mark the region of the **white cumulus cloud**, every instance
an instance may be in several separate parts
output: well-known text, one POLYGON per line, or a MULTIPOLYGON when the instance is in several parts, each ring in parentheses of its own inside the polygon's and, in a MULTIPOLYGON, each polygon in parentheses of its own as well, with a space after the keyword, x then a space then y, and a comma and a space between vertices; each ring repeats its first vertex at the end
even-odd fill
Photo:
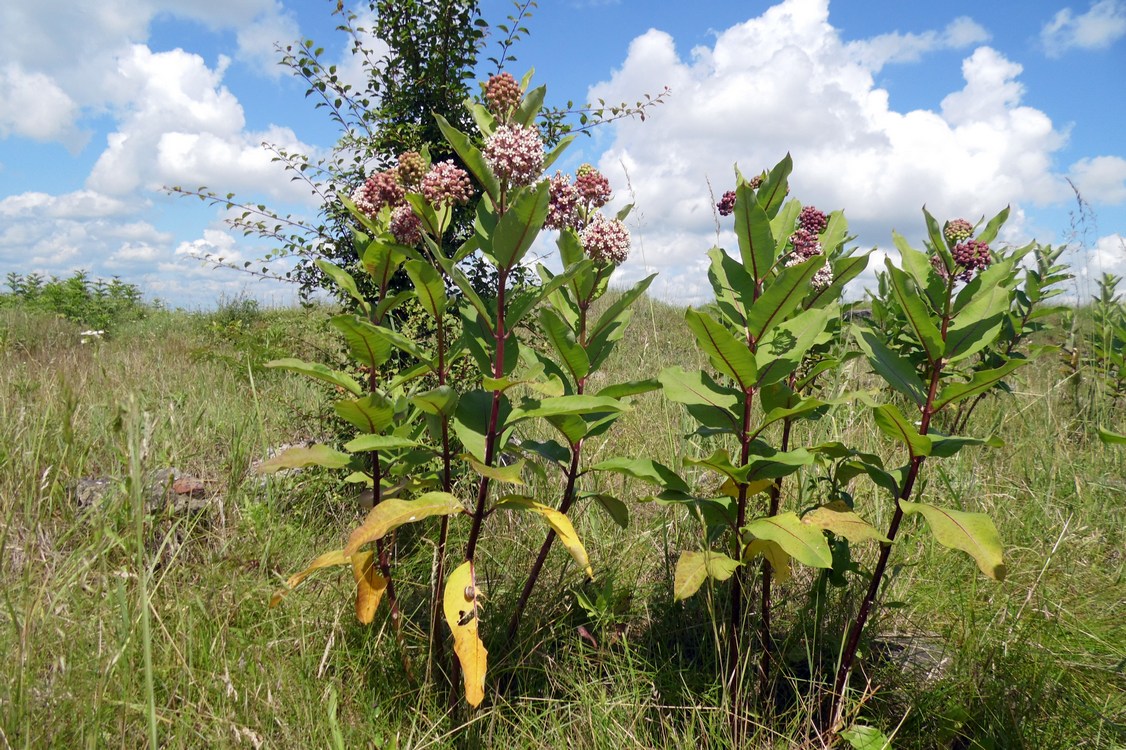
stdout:
POLYGON ((1071 178, 1083 199, 1091 203, 1109 205, 1126 203, 1126 159, 1115 156, 1101 156, 1081 159, 1071 166, 1071 178))
POLYGON ((1096 0, 1085 13, 1077 14, 1070 8, 1065 8, 1057 12, 1052 19, 1043 25, 1040 34, 1041 41, 1047 54, 1052 57, 1059 57, 1071 49, 1095 50, 1108 48, 1126 35, 1126 3, 1121 0, 1096 0))

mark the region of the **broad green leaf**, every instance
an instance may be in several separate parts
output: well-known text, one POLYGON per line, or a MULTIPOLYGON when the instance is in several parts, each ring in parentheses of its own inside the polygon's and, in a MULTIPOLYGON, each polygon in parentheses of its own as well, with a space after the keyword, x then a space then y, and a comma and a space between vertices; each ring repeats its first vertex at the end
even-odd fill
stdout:
MULTIPOLYGON (((456 408, 453 424, 454 432, 464 447, 480 461, 485 461, 487 435, 490 416, 493 405, 494 393, 475 390, 461 395, 456 408)), ((510 401, 501 393, 498 407, 497 424, 503 424, 511 410, 510 401)), ((502 445, 507 435, 503 433, 498 443, 502 445)))
POLYGON ((527 497, 513 496, 504 499, 496 506, 500 508, 526 510, 538 514, 547 522, 576 562, 585 573, 588 578, 593 579, 593 572, 585 549, 578 537, 570 520, 564 513, 535 501, 527 497))
POLYGON ((884 404, 873 409, 874 418, 878 428, 887 435, 907 447, 912 458, 930 455, 932 447, 931 438, 920 434, 917 428, 906 419, 896 406, 892 404, 884 404))
POLYGON ((285 370, 305 375, 326 382, 357 395, 362 395, 365 391, 352 377, 345 373, 331 369, 321 363, 311 363, 292 358, 284 358, 267 362, 265 367, 285 370))
POLYGON ((873 727, 861 725, 854 725, 840 732, 840 736, 850 744, 854 750, 892 750, 891 742, 881 731, 873 727))
POLYGON ((779 211, 771 219, 770 227, 773 236, 780 239, 790 237, 795 230, 802 206, 799 200, 792 199, 783 203, 779 211))
POLYGON ((660 382, 654 378, 647 378, 649 379, 626 381, 609 385, 598 390, 594 395, 619 399, 653 391, 661 388, 660 382))
POLYGON ((593 493, 584 496, 595 501, 597 505, 603 509, 620 528, 625 529, 629 527, 629 513, 627 505, 618 498, 602 493, 593 493))
POLYGON ((787 582, 793 576, 790 563, 791 558, 782 547, 775 542, 765 539, 753 539, 745 547, 743 551, 743 561, 747 562, 760 555, 770 562, 773 582, 780 584, 787 582))
POLYGON ((709 428, 732 433, 736 432, 741 424, 741 405, 744 395, 730 386, 718 384, 704 372, 698 371, 687 372, 678 366, 663 370, 658 377, 666 397, 671 401, 686 405, 689 412, 699 423, 709 428))
POLYGON ((548 340, 559 354, 563 363, 571 374, 574 381, 578 382, 589 373, 590 365, 586 352, 576 340, 574 332, 561 318, 554 310, 544 307, 539 312, 539 317, 542 328, 548 340))
POLYGON ((747 310, 754 295, 755 284, 744 267, 720 248, 714 247, 707 253, 711 259, 708 275, 714 291, 716 305, 732 325, 742 327, 746 325, 747 310))
POLYGON ((524 485, 522 474, 525 462, 522 458, 506 466, 488 466, 474 458, 469 454, 464 454, 460 457, 469 463, 473 471, 479 475, 500 482, 518 485, 524 485))
POLYGON ((903 271, 893 265, 888 258, 886 265, 894 296, 903 310, 912 329, 930 361, 935 364, 944 354, 944 345, 941 335, 930 315, 929 308, 920 295, 917 287, 903 271))
POLYGON ((865 521, 858 515, 842 504, 840 508, 831 504, 816 508, 802 516, 802 522, 823 530, 829 531, 855 543, 871 539, 881 542, 891 543, 885 535, 865 521))
POLYGON ((499 218, 488 248, 483 245, 482 250, 490 249, 499 266, 503 268, 510 269, 519 263, 538 235, 546 218, 550 200, 549 189, 549 182, 545 180, 533 187, 519 191, 505 213, 499 218))
POLYGON ((746 468, 745 481, 753 483, 766 479, 774 479, 786 476, 813 462, 815 456, 804 448, 800 448, 787 451, 778 451, 763 441, 756 439, 751 442, 751 454, 746 468))
POLYGON ((325 445, 315 445, 307 447, 292 447, 257 465, 254 470, 257 474, 266 474, 288 469, 301 468, 313 465, 336 469, 348 466, 352 459, 349 455, 335 450, 325 445))
POLYGON ((346 271, 324 259, 318 259, 314 262, 320 270, 328 276, 344 291, 357 301, 364 313, 370 312, 370 305, 366 299, 359 290, 354 278, 346 271))
POLYGON ((447 385, 443 385, 430 390, 411 396, 410 401, 414 406, 425 413, 441 417, 451 417, 455 411, 458 400, 458 394, 453 388, 447 385))
POLYGON ((708 576, 717 581, 727 580, 737 570, 741 563, 721 553, 709 551, 691 551, 682 553, 676 565, 674 576, 674 601, 684 600, 696 593, 708 576))
POLYGON ((441 115, 435 113, 434 117, 443 135, 487 194, 494 202, 498 200, 500 191, 499 184, 495 176, 489 168, 482 153, 473 144, 468 136, 454 127, 441 115))
POLYGON ((869 361, 875 371, 890 385, 897 391, 906 396, 917 406, 922 407, 926 400, 926 388, 913 366, 906 360, 883 344, 875 333, 869 329, 858 329, 856 339, 858 345, 869 361))
POLYGON ((426 364, 431 370, 437 366, 431 361, 431 353, 422 348, 415 340, 389 328, 380 327, 378 330, 380 334, 389 344, 419 360, 426 364))
POLYGON ((695 336, 698 344, 719 371, 736 381, 743 390, 753 387, 757 378, 757 370, 754 356, 749 349, 746 342, 738 340, 729 330, 705 313, 689 308, 685 312, 686 324, 695 336))
POLYGON ((1121 445, 1126 444, 1126 435, 1113 432, 1100 427, 1098 430, 1098 434, 1101 441, 1105 444, 1112 445, 1117 444, 1121 445))
POLYGON ((380 601, 388 585, 388 581, 378 572, 374 553, 369 550, 357 552, 350 557, 357 588, 355 610, 358 621, 363 624, 370 624, 373 620, 380 601))
POLYGON ((353 554, 363 545, 382 538, 392 530, 402 525, 435 516, 456 514, 463 511, 462 504, 452 494, 444 492, 429 492, 411 500, 387 499, 374 506, 361 525, 351 533, 344 550, 347 555, 353 554))
POLYGON ((825 263, 825 256, 819 255, 804 262, 785 268, 771 281, 762 294, 754 303, 747 315, 747 329, 750 336, 757 342, 775 326, 785 320, 793 310, 797 308, 810 290, 810 281, 816 273, 825 263))
POLYGON ((392 277, 401 266, 408 256, 408 250, 402 246, 387 243, 377 239, 369 243, 363 253, 361 261, 366 271, 372 278, 380 290, 387 290, 392 277))
POLYGON ((996 448, 1004 446, 1004 441, 996 437, 990 437, 984 439, 960 436, 949 436, 940 434, 933 430, 927 433, 932 442, 931 456, 944 457, 950 457, 958 453, 963 447, 985 445, 996 448))
POLYGON ((769 216, 756 198, 755 192, 747 184, 741 184, 736 188, 735 228, 743 265, 755 282, 760 283, 766 278, 773 266, 776 256, 776 242, 771 233, 769 216))
POLYGON ((758 539, 764 539, 775 542, 787 553, 796 560, 811 567, 828 568, 832 567, 832 555, 826 538, 821 529, 803 523, 793 511, 777 515, 752 520, 742 529, 758 539))
POLYGON ((488 653, 478 634, 479 614, 482 596, 477 586, 472 561, 466 561, 450 573, 446 582, 443 597, 443 612, 454 639, 454 651, 461 667, 467 704, 474 707, 479 706, 484 698, 484 687, 488 653))
POLYGON ((676 472, 664 465, 651 459, 618 457, 602 461, 589 467, 587 471, 608 471, 642 480, 666 488, 686 493, 690 492, 691 488, 676 472))
POLYGON ((435 319, 441 317, 445 312, 448 302, 444 282, 437 269, 429 263, 419 260, 413 260, 405 263, 405 269, 414 286, 417 300, 422 307, 435 319))
POLYGON ((456 286, 476 311, 481 325, 492 333, 494 326, 489 308, 477 293, 472 283, 461 269, 454 265, 453 261, 437 254, 434 259, 441 266, 444 273, 456 286))
POLYGON ((996 237, 1001 227, 1008 218, 1010 211, 1010 207, 1006 205, 1006 208, 1001 211, 987 222, 986 226, 979 232, 976 239, 982 242, 991 243, 996 237))
POLYGON ((747 466, 739 467, 734 464, 729 453, 726 449, 717 449, 709 455, 701 458, 686 456, 683 460, 686 465, 702 466, 726 477, 737 483, 746 483, 747 466))
MULTIPOLYGON (((996 338, 1009 311, 1011 290, 1005 283, 989 283, 988 287, 983 285, 979 292, 958 313, 949 328, 946 339, 946 360, 951 363, 959 361, 973 355, 993 342, 996 338)), ((998 282, 1005 277, 1003 264, 998 264, 982 273, 983 277, 996 269, 998 282)))
MULTIPOLYGON (((946 283, 934 270, 931 264, 930 256, 914 249, 902 235, 893 231, 893 241, 900 254, 902 268, 915 282, 918 288, 924 292, 932 310, 941 310, 945 304, 946 283)), ((936 247, 942 248, 941 252, 945 252, 945 243, 936 247)))
POLYGON ((550 397, 538 400, 528 399, 520 407, 513 409, 507 423, 512 424, 520 420, 535 417, 546 417, 568 415, 582 415, 606 412, 622 412, 626 407, 620 400, 601 396, 581 395, 566 395, 557 397, 550 397))
POLYGON ((326 567, 346 565, 351 563, 350 557, 344 553, 344 550, 340 549, 325 553, 317 557, 303 570, 287 579, 285 587, 278 589, 272 594, 269 604, 270 608, 276 607, 284 597, 313 572, 326 567))
POLYGON ((989 390, 1018 368, 1028 363, 1028 360, 1012 359, 996 369, 976 371, 968 382, 960 383, 951 383, 945 386, 934 401, 933 408, 936 411, 948 405, 989 390))
POLYGON ((334 411, 343 419, 366 433, 382 433, 394 422, 394 408, 392 402, 385 396, 377 392, 373 392, 360 399, 339 401, 334 404, 334 411))
POLYGON ((837 306, 826 306, 805 310, 771 329, 758 344, 756 359, 759 369, 759 386, 766 386, 779 381, 798 368, 809 349, 819 341, 824 334, 830 318, 837 315, 837 306))
POLYGON ((840 258, 832 262, 833 282, 823 289, 812 289, 803 302, 804 307, 809 308, 823 305, 838 301, 845 286, 863 272, 867 267, 871 257, 871 251, 860 255, 852 255, 840 258))
POLYGON ((792 171, 793 165, 791 156, 788 152, 785 157, 766 175, 756 195, 758 202, 764 209, 768 216, 774 216, 783 204, 789 191, 788 178, 792 171))
POLYGON ((546 86, 540 86, 536 88, 526 91, 523 97, 520 105, 513 114, 514 121, 527 127, 532 126, 539 114, 546 95, 546 86))
POLYGON ((924 503, 914 503, 901 500, 898 504, 906 515, 922 514, 936 540, 947 547, 961 550, 972 556, 983 573, 994 580, 1003 580, 1006 574, 1006 568, 1003 562, 1003 547, 995 526, 988 515, 947 509, 924 503))
POLYGON ((381 366, 390 358, 391 344, 383 330, 356 315, 339 315, 330 319, 329 323, 343 334, 352 357, 361 364, 374 368, 381 366))
POLYGON ((419 443, 411 439, 393 435, 367 434, 358 436, 344 445, 345 450, 354 453, 359 453, 377 451, 395 450, 418 447, 419 443))

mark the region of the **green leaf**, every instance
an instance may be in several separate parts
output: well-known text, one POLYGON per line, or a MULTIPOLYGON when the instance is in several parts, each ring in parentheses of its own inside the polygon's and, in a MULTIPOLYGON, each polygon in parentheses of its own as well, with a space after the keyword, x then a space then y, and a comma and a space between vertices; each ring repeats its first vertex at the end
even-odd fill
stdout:
POLYGON ((446 119, 438 114, 433 115, 443 135, 490 198, 495 202, 499 199, 500 188, 497 180, 488 166, 482 153, 472 143, 468 136, 452 126, 446 119))
POLYGON ((883 344, 872 330, 864 328, 858 330, 856 338, 858 345, 869 361, 875 371, 894 389, 907 397, 919 407, 925 405, 927 391, 917 372, 911 364, 883 344))
POLYGON ((355 281, 351 275, 339 267, 324 259, 318 259, 314 262, 320 270, 328 276, 344 291, 357 301, 362 309, 366 312, 370 312, 370 306, 368 302, 359 290, 355 281))
POLYGON ((686 324, 695 336, 698 344, 719 371, 736 381, 743 390, 753 387, 757 378, 757 369, 754 356, 748 348, 746 342, 736 339, 730 331, 707 314, 688 308, 685 314, 686 324))
POLYGON ((887 435, 907 447, 912 458, 930 455, 932 448, 932 442, 930 438, 920 434, 917 428, 907 420, 894 404, 886 404, 873 408, 873 414, 878 428, 887 435))
POLYGON ((654 378, 648 378, 648 379, 628 381, 612 384, 598 390, 594 395, 605 397, 615 398, 619 399, 653 391, 661 388, 660 382, 654 378))
POLYGON ((718 247, 714 247, 707 253, 711 259, 708 275, 715 295, 715 301, 718 308, 733 326, 745 327, 747 318, 746 312, 754 295, 755 284, 743 266, 718 247))
POLYGON ((429 263, 419 260, 406 262, 405 269, 415 289, 416 297, 419 303, 433 318, 438 319, 445 313, 448 303, 444 282, 438 271, 429 263))
POLYGON ((469 454, 463 454, 462 458, 469 463, 474 472, 483 477, 499 482, 517 485, 524 485, 522 474, 525 462, 521 459, 506 466, 489 466, 478 461, 469 454))
MULTIPOLYGON (((927 300, 932 308, 936 310, 942 309, 945 304, 946 283, 933 269, 929 256, 911 247, 905 238, 897 232, 893 232, 893 241, 900 254, 902 268, 915 282, 918 288, 925 291, 927 300)), ((944 249, 944 244, 937 246, 944 249)))
POLYGON ((394 422, 394 410, 392 402, 381 393, 373 392, 357 400, 344 400, 334 403, 334 411, 343 419, 366 433, 382 433, 394 422))
POLYGON ((972 556, 983 573, 994 580, 1002 581, 1007 573, 1002 557, 1003 550, 999 535, 991 519, 983 513, 972 513, 941 508, 925 503, 914 503, 900 500, 899 504, 906 515, 922 514, 936 540, 947 547, 961 550, 972 556))
POLYGON ((598 337, 606 328, 619 319, 622 315, 649 287, 658 274, 654 273, 643 279, 632 287, 622 292, 618 298, 612 303, 605 310, 599 317, 595 325, 588 330, 588 340, 598 337))
POLYGON ((362 453, 376 451, 394 450, 417 447, 419 443, 415 440, 393 435, 367 434, 358 436, 344 445, 345 450, 354 453, 362 453))
MULTIPOLYGON (((454 433, 468 452, 472 453, 478 460, 484 461, 486 453, 486 440, 490 415, 493 403, 494 393, 478 390, 474 390, 461 395, 457 405, 453 422, 454 433)), ((501 394, 498 412, 498 424, 503 424, 511 409, 508 399, 501 394)), ((505 431, 498 441, 497 450, 503 444, 509 431, 505 431)))
POLYGON ((735 228, 743 265, 755 282, 760 283, 766 278, 773 266, 776 256, 776 247, 775 240, 771 233, 770 222, 767 213, 757 200, 754 191, 746 184, 741 184, 736 188, 735 228))
POLYGON ((808 566, 820 568, 830 568, 832 564, 832 555, 826 538, 821 529, 804 523, 794 512, 786 512, 778 515, 756 519, 747 524, 743 530, 754 537, 775 542, 794 559, 808 566))
POLYGON ((1004 442, 995 436, 984 439, 960 436, 951 436, 943 435, 932 430, 927 434, 932 442, 931 455, 944 458, 957 454, 963 447, 984 445, 995 448, 1004 446, 1004 442))
POLYGON ((841 732, 840 736, 850 744, 854 750, 892 750, 891 742, 881 731, 873 727, 860 725, 854 725, 841 732))
POLYGON ((350 534, 344 553, 349 556, 358 550, 362 545, 382 538, 392 530, 407 523, 416 522, 429 517, 455 514, 464 511, 461 502, 449 492, 429 492, 409 501, 393 498, 384 500, 372 508, 361 525, 350 534))
POLYGON ((746 483, 747 466, 739 467, 732 462, 730 454, 726 449, 717 449, 709 455, 701 458, 686 456, 683 460, 686 465, 702 466, 730 479, 734 482, 741 483, 746 483))
POLYGON ((602 508, 620 528, 625 529, 629 527, 629 513, 627 505, 618 498, 602 493, 592 493, 581 496, 594 500, 598 506, 602 508))
POLYGON ((674 575, 674 601, 684 600, 696 593, 708 576, 717 581, 728 580, 742 563, 720 553, 709 551, 696 552, 691 551, 682 553, 677 563, 674 575))
POLYGON ((1110 445, 1126 445, 1126 435, 1113 432, 1100 427, 1098 430, 1099 439, 1105 444, 1110 445))
POLYGON ((969 382, 948 384, 935 399, 933 406, 934 412, 946 406, 987 391, 992 388, 1017 369, 1028 363, 1027 360, 1014 359, 997 368, 975 372, 969 382))
POLYGON ((549 181, 545 180, 534 187, 519 191, 507 210, 499 219, 492 235, 489 249, 500 267, 510 269, 519 263, 538 235, 546 218, 550 201, 549 181))
POLYGON ((931 318, 929 309, 921 297, 917 288, 903 271, 893 265, 889 258, 886 262, 893 293, 897 301, 903 310, 912 329, 930 361, 935 364, 943 355, 944 345, 940 332, 931 318))
POLYGON ((977 236, 976 239, 981 242, 990 243, 995 239, 1001 227, 1008 218, 1010 211, 1010 207, 1006 206, 1006 208, 1001 211, 991 219, 977 236))
POLYGON ((744 395, 735 389, 717 384, 711 377, 700 371, 687 372, 680 367, 672 367, 662 371, 658 377, 666 397, 671 401, 686 405, 690 413, 702 424, 712 428, 734 433, 741 426, 741 417, 733 412, 738 407, 741 416, 741 404, 744 395))
POLYGON ((442 385, 434 389, 413 395, 410 399, 411 403, 425 413, 441 417, 451 417, 455 411, 458 400, 458 394, 453 388, 447 385, 442 385))
POLYGON ((357 395, 362 395, 365 391, 352 377, 345 373, 331 369, 321 363, 310 363, 292 358, 284 358, 267 362, 265 367, 285 370, 297 373, 326 382, 357 395))
POLYGON ((588 395, 566 395, 557 397, 550 397, 539 400, 527 399, 520 407, 513 409, 508 419, 510 425, 520 420, 535 417, 546 417, 568 415, 576 416, 606 412, 621 412, 627 407, 618 399, 588 395))
POLYGON ((783 269, 769 284, 748 312, 747 332, 756 341, 761 340, 765 334, 788 317, 791 312, 800 304, 810 289, 810 281, 816 273, 825 263, 825 256, 819 255, 804 262, 783 269))
POLYGON ((845 286, 866 269, 871 257, 871 251, 861 255, 841 257, 832 263, 833 280, 831 284, 823 289, 812 289, 802 304, 807 308, 819 306, 838 301, 845 286))
POLYGON ((366 271, 372 278, 380 290, 387 290, 392 277, 408 256, 408 250, 402 246, 388 243, 375 239, 369 243, 363 252, 361 261, 366 271))
POLYGON ((671 469, 660 463, 651 459, 619 457, 606 460, 589 467, 587 471, 607 471, 638 479, 669 489, 681 492, 688 493, 691 489, 683 479, 671 469))
POLYGON ((1011 264, 998 263, 984 272, 979 277, 983 285, 978 292, 957 314, 949 328, 946 339, 946 360, 951 363, 967 358, 984 348, 995 340, 1009 311, 1011 295, 1010 285, 1013 281, 1005 267, 1011 264))
POLYGON ((783 204, 789 191, 788 184, 788 177, 792 171, 793 165, 791 156, 788 152, 785 157, 767 174, 757 192, 757 200, 763 207, 768 216, 774 216, 783 204))
POLYGON ((329 319, 330 324, 343 334, 351 356, 358 362, 369 367, 376 368, 385 363, 390 357, 391 345, 383 330, 356 315, 339 315, 329 319))
POLYGON ((843 537, 852 542, 857 543, 871 539, 881 542, 891 543, 886 536, 841 503, 839 507, 835 504, 821 506, 805 514, 801 519, 803 523, 828 531, 843 537))
POLYGON ((260 474, 266 474, 288 469, 301 468, 313 465, 336 469, 343 468, 349 465, 352 459, 348 454, 342 453, 324 445, 316 445, 307 447, 292 447, 257 465, 254 471, 260 474))
POLYGON ((835 305, 805 310, 770 330, 759 343, 756 354, 756 361, 759 367, 759 386, 765 386, 777 382, 798 368, 809 349, 820 340, 825 331, 830 319, 839 313, 835 305))
POLYGON ((570 520, 564 513, 523 496, 512 496, 503 500, 495 507, 531 511, 541 516, 549 525, 589 579, 593 579, 593 573, 587 553, 576 532, 570 520))
POLYGON ((548 340, 556 350, 576 383, 586 376, 589 372, 589 361, 586 352, 576 340, 574 332, 560 317, 555 311, 549 308, 542 308, 539 313, 541 326, 548 340))

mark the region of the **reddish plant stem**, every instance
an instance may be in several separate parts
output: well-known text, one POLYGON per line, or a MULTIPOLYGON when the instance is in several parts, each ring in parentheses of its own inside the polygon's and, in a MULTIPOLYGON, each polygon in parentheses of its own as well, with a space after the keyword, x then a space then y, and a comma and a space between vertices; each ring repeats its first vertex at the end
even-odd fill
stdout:
MULTIPOLYGON (((830 710, 828 717, 834 727, 839 721, 843 704, 844 692, 868 617, 878 595, 892 547, 903 517, 901 501, 905 501, 911 496, 915 482, 926 457, 920 455, 912 458, 905 481, 896 499, 896 507, 886 536, 889 541, 880 545, 881 551, 868 588, 855 618, 851 625, 835 679, 830 710)), ((944 361, 940 358, 931 363, 928 392, 922 408, 919 429, 920 435, 927 435, 932 418, 936 411, 933 406, 943 370, 944 361)), ((945 306, 942 317, 941 338, 945 343, 951 318, 950 311, 950 300, 955 279, 950 279, 947 286, 945 306)))
MULTIPOLYGON (((445 561, 449 527, 449 516, 442 516, 436 553, 435 576, 436 585, 432 587, 432 596, 430 626, 431 648, 439 665, 443 668, 447 667, 445 648, 445 638, 439 626, 441 615, 441 593, 443 589, 445 561)), ((443 414, 441 422, 442 460, 443 461, 442 482, 443 491, 449 493, 452 489, 451 462, 449 439, 449 417, 443 414)), ((447 383, 447 374, 445 368, 445 336, 443 315, 436 318, 437 333, 437 376, 440 387, 447 383)))
MULTIPOLYGON (((771 590, 773 569, 768 557, 764 556, 761 564, 760 643, 761 650, 759 671, 760 683, 760 698, 764 706, 770 705, 766 698, 769 690, 770 670, 773 648, 773 642, 771 630, 771 590)), ((776 516, 780 510, 781 492, 783 478, 779 476, 770 487, 769 516, 776 516)), ((792 425, 792 418, 785 418, 783 426, 783 434, 781 439, 780 450, 784 452, 788 450, 792 425)), ((794 376, 790 375, 791 388, 794 382, 794 376)))
MULTIPOLYGON (((742 672, 740 652, 743 612, 743 595, 747 578, 744 566, 739 566, 733 574, 730 598, 730 630, 728 644, 729 687, 732 703, 731 717, 733 742, 736 747, 740 746, 743 724, 740 719, 742 672)), ((751 441, 750 421, 755 387, 749 387, 745 392, 741 434, 740 466, 745 466, 749 460, 751 441)), ((735 559, 742 560, 742 528, 746 524, 747 486, 746 482, 738 484, 737 515, 734 537, 735 559)))

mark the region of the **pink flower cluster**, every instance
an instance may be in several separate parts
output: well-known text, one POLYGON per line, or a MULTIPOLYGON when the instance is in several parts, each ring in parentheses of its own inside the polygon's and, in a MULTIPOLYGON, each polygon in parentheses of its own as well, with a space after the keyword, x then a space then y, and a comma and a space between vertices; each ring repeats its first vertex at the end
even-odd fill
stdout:
POLYGON ((431 165, 428 170, 424 158, 416 152, 405 152, 399 156, 397 167, 370 175, 353 193, 351 198, 359 210, 369 216, 376 216, 384 207, 390 207, 392 211, 389 227, 397 242, 406 245, 416 245, 421 241, 422 223, 405 200, 406 191, 419 192, 435 207, 466 203, 472 196, 472 184, 467 173, 448 160, 431 165))
POLYGON ((607 204, 612 196, 612 191, 608 179, 590 164, 585 163, 576 170, 575 186, 582 198, 591 209, 601 207, 607 204))
POLYGON ((833 283, 834 277, 832 269, 828 262, 815 273, 810 282, 812 288, 818 291, 824 290, 833 283))
POLYGON ((790 237, 790 242, 793 247, 793 253, 785 265, 789 266, 796 265, 822 253, 822 247, 816 234, 803 227, 799 227, 790 237))
POLYGON ((489 77, 485 90, 485 99, 493 113, 503 118, 519 105, 523 95, 519 85, 513 76, 505 71, 489 77))
POLYGON ((806 206, 801 211, 799 215, 798 222, 800 227, 815 235, 819 234, 824 231, 827 226, 828 219, 825 213, 812 206, 806 206))
POLYGON ((558 171, 550 180, 549 189, 550 199, 548 215, 544 226, 550 229, 556 229, 573 228, 579 225, 581 218, 579 207, 582 197, 577 187, 569 177, 558 171))
POLYGON ((497 178, 511 187, 519 187, 529 185, 538 180, 543 169, 544 153, 542 138, 536 128, 517 125, 501 125, 485 140, 483 152, 486 162, 497 178))
POLYGON ((580 233, 580 240, 587 255, 596 262, 601 263, 620 264, 628 258, 630 247, 630 237, 625 225, 619 219, 609 219, 600 213, 595 213, 580 233))
POLYGON ((737 196, 735 191, 729 190, 724 193, 721 199, 717 204, 718 213, 722 216, 728 216, 733 214, 735 208, 737 196))

